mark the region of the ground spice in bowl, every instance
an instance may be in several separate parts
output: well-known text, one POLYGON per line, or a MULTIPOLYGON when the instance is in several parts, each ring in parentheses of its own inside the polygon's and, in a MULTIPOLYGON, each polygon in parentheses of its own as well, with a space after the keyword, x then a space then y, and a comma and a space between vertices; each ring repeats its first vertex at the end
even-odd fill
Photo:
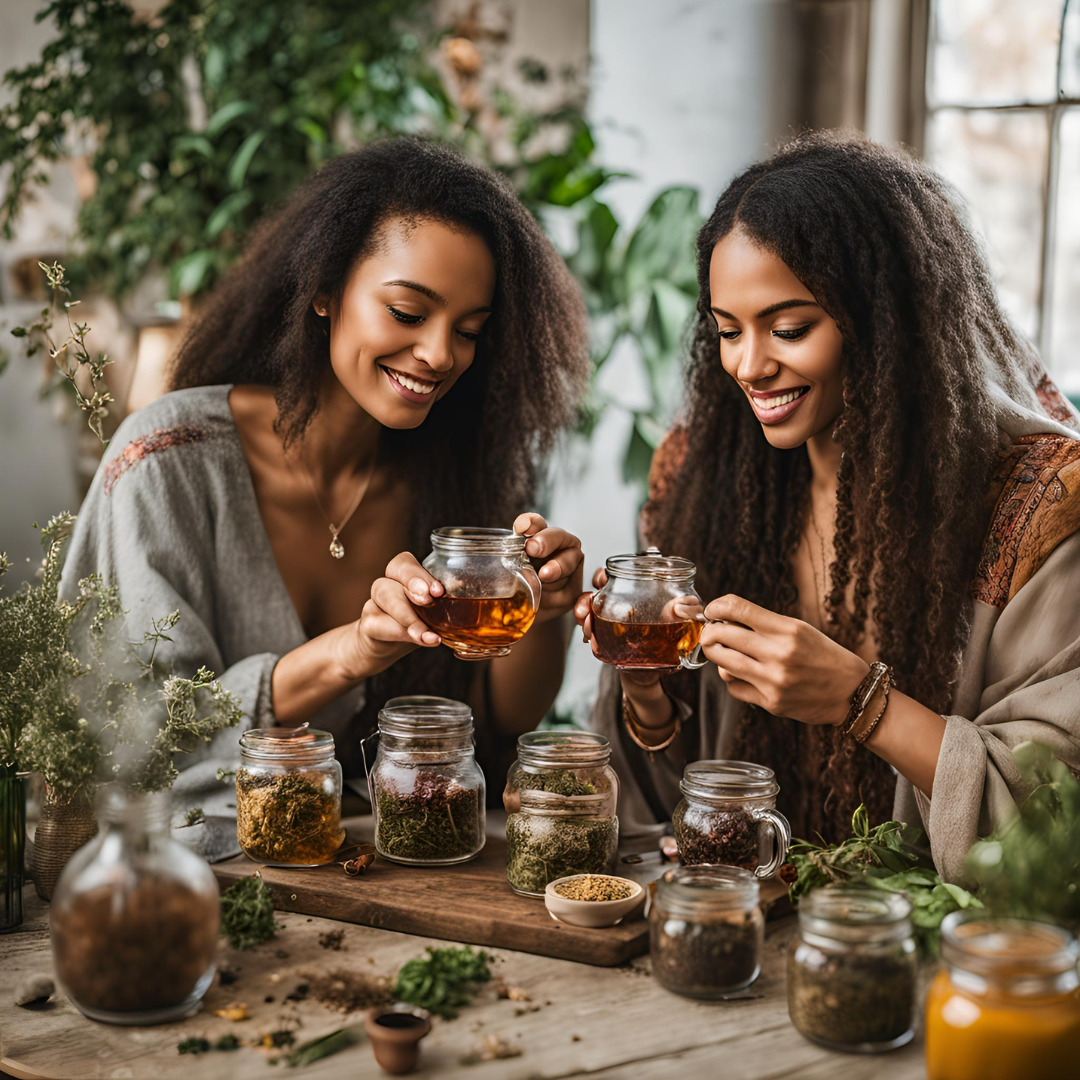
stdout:
POLYGON ((633 891, 630 883, 618 878, 601 875, 584 875, 554 886, 555 893, 567 899, 578 901, 603 902, 621 900, 629 898, 633 891))
POLYGON ((236 773, 238 841, 244 853, 256 861, 272 865, 297 866, 321 865, 330 861, 345 838, 340 821, 340 795, 335 791, 325 789, 321 774, 315 773, 312 781, 303 772, 263 773, 241 768, 236 773))
POLYGON ((379 852, 389 858, 414 863, 444 863, 464 860, 474 855, 482 848, 480 791, 476 788, 463 786, 441 772, 422 769, 414 773, 412 790, 404 793, 385 777, 377 777, 375 783, 377 819, 376 845, 379 852))

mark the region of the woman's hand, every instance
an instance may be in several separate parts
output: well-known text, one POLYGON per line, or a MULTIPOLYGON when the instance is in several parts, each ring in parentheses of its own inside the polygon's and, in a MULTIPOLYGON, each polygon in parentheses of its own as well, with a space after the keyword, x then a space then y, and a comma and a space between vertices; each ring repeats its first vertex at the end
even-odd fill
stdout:
POLYGON ((716 665, 733 698, 760 706, 774 715, 791 718, 809 724, 841 724, 848 712, 852 696, 869 670, 869 665, 861 658, 805 622, 769 611, 735 595, 728 595, 712 601, 704 612, 709 622, 702 631, 701 644, 705 656, 716 665))
POLYGON ((428 605, 445 591, 443 586, 424 569, 411 553, 405 552, 395 557, 388 565, 384 576, 376 579, 357 623, 354 644, 355 656, 347 665, 357 678, 369 677, 385 669, 416 647, 435 648, 441 644, 441 637, 423 622, 415 608, 428 605))
POLYGON ((557 527, 550 527, 541 515, 532 512, 519 515, 513 526, 515 532, 528 538, 524 547, 529 558, 545 560, 537 572, 542 586, 538 613, 536 619, 537 624, 559 617, 573 607, 582 587, 582 570, 583 556, 579 538, 557 527))

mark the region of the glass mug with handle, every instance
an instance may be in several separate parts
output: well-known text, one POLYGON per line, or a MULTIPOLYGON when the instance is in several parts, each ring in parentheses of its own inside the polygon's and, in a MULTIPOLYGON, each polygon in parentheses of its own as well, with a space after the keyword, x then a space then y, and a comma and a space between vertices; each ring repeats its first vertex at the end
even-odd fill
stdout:
POLYGON ((621 670, 667 672, 683 669, 696 670, 708 662, 701 657, 699 639, 705 622, 704 605, 694 586, 695 564, 684 558, 663 555, 654 548, 644 553, 618 555, 605 560, 607 582, 590 598, 591 646, 595 657, 621 670))

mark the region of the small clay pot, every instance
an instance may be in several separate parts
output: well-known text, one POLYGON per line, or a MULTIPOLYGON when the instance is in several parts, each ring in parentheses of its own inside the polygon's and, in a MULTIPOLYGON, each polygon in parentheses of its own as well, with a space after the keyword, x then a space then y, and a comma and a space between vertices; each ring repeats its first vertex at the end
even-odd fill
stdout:
POLYGON ((369 1010, 366 1017, 365 1028, 372 1045, 375 1059, 384 1072, 395 1075, 407 1074, 415 1071, 419 1063, 420 1049, 419 1043, 431 1030, 430 1014, 425 1010, 403 1003, 397 1003, 391 1006, 369 1010))

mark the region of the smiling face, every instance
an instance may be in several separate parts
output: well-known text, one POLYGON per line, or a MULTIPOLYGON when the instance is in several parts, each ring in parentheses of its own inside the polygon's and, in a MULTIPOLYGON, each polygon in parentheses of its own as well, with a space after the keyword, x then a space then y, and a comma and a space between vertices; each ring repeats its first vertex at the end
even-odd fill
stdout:
POLYGON ((744 392, 770 444, 781 449, 793 449, 822 434, 829 434, 843 407, 842 337, 837 325, 783 261, 753 242, 738 226, 714 246, 710 267, 711 308, 720 336, 720 359, 725 371, 736 380, 744 392))
MULTIPOLYGON (((478 235, 429 220, 408 223, 398 220, 383 225, 376 249, 352 269, 339 302, 329 305, 331 366, 340 384, 357 405, 381 424, 394 429, 414 428, 423 422, 435 401, 444 396, 473 362, 477 338, 490 312, 495 286, 495 262, 487 245, 478 235)), ((316 301, 316 310, 327 310, 323 301, 316 301)))

